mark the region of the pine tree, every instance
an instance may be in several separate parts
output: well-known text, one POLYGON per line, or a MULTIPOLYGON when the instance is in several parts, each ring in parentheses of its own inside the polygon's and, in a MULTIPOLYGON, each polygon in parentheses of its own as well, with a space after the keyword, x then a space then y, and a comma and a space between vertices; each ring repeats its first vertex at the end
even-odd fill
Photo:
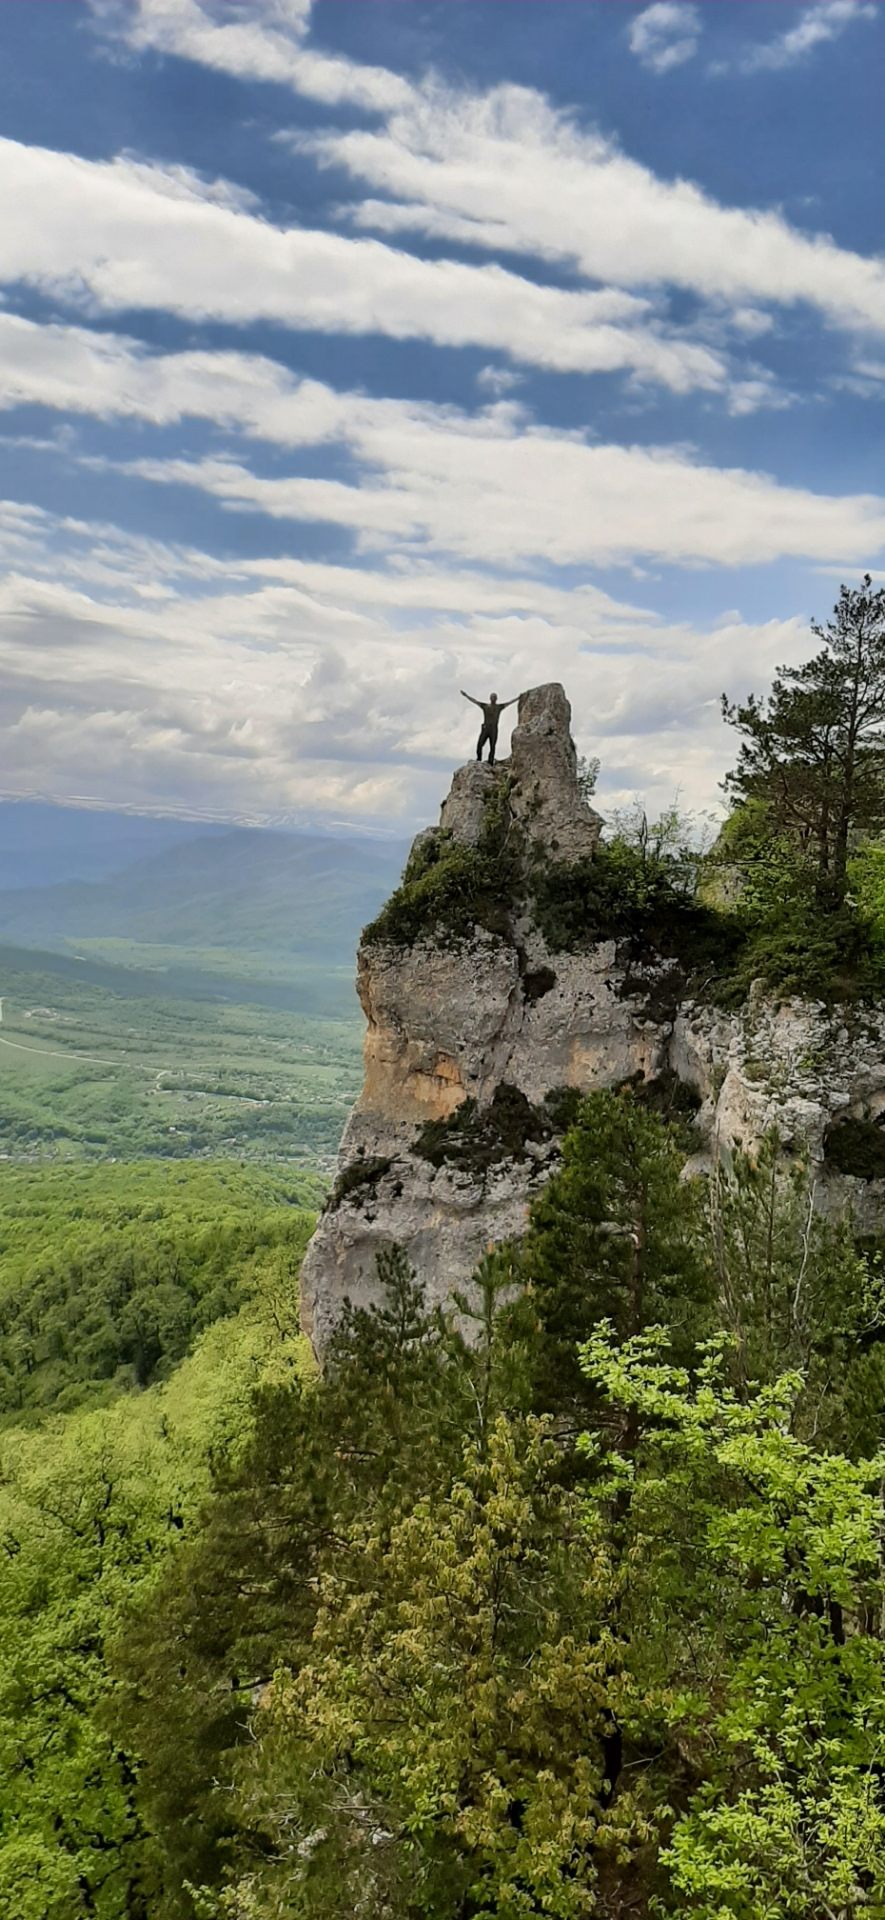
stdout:
POLYGON ((799 668, 780 667, 767 700, 751 694, 743 705, 723 699, 723 717, 744 736, 737 765, 725 785, 734 800, 763 802, 775 831, 788 830, 811 863, 819 902, 837 905, 845 898, 848 854, 853 830, 880 831, 885 819, 885 588, 874 589, 868 573, 857 590, 842 586, 833 617, 823 626, 811 623, 822 650, 799 668))
POLYGON ((525 1270, 540 1324, 537 1394, 540 1407, 564 1411, 570 1407, 586 1407, 586 1385, 578 1363, 577 1345, 603 1317, 612 1321, 620 1338, 632 1336, 654 1321, 670 1325, 676 1348, 685 1353, 712 1292, 712 1272, 699 1247, 697 1195, 683 1177, 684 1156, 669 1127, 626 1090, 593 1092, 582 1104, 574 1127, 563 1141, 563 1164, 533 1206, 525 1250, 525 1270))

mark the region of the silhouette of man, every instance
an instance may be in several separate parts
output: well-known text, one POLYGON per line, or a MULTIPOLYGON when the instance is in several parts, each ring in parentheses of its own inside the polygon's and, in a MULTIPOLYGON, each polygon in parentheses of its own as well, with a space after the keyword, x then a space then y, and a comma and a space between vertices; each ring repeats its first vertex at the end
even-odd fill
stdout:
POLYGON ((481 709, 483 714, 483 722, 478 741, 476 753, 477 760, 481 762, 484 745, 489 744, 489 766, 494 765, 500 715, 508 706, 516 703, 516 697, 504 703, 499 703, 497 694, 492 691, 488 703, 477 700, 462 689, 462 696, 481 709))

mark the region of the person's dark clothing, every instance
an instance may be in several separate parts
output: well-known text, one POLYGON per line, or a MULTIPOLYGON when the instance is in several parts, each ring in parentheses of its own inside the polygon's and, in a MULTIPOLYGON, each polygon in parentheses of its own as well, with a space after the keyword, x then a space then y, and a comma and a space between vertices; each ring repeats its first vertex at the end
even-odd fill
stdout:
POLYGON ((478 741, 476 754, 477 760, 481 759, 484 746, 489 744, 489 764, 494 764, 500 716, 503 709, 500 703, 479 702, 482 708, 484 718, 478 741))
POLYGON ((499 722, 502 712, 509 706, 515 704, 514 700, 500 702, 496 700, 485 702, 476 699, 462 691, 463 696, 480 708, 483 714, 483 725, 479 736, 476 753, 477 760, 481 760, 483 749, 487 743, 489 747, 489 765, 494 765, 499 722))
POLYGON ((498 704, 490 705, 486 703, 481 703, 484 716, 483 724, 479 735, 476 754, 477 760, 481 759, 484 746, 489 744, 489 764, 494 764, 500 714, 501 709, 498 704))

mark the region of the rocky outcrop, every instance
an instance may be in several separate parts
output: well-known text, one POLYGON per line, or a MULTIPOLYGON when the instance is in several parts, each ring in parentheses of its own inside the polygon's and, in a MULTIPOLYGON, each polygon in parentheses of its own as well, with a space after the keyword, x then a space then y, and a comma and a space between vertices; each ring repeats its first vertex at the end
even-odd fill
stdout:
POLYGON ((580 797, 577 757, 570 730, 571 710, 562 686, 552 683, 530 690, 519 697, 517 724, 512 733, 510 758, 493 769, 475 760, 457 771, 441 810, 440 827, 468 846, 476 846, 482 836, 488 799, 502 776, 507 779, 509 804, 514 820, 546 859, 573 862, 592 856, 600 836, 601 819, 580 797))
POLYGON ((375 1253, 395 1241, 405 1247, 433 1302, 444 1302, 465 1285, 486 1248, 523 1231, 529 1202, 557 1161, 555 1129, 546 1140, 527 1139, 516 1153, 472 1167, 453 1128, 450 1162, 427 1158, 429 1124, 451 1122, 469 1100, 481 1116, 488 1113, 498 1088, 514 1089, 542 1116, 546 1098, 562 1087, 613 1085, 638 1073, 652 1078, 666 1063, 672 1029, 646 1017, 642 1003, 624 996, 611 942, 585 955, 551 955, 538 935, 530 935, 522 956, 502 940, 483 934, 451 951, 424 942, 409 950, 372 947, 360 952, 359 993, 367 1019, 364 1088, 346 1126, 339 1157, 340 1200, 334 1194, 309 1247, 302 1274, 302 1324, 321 1352, 347 1298, 364 1305, 375 1295, 375 1253))
MULTIPOLYGON (((343 1134, 336 1188, 308 1249, 302 1274, 302 1322, 320 1355, 348 1297, 357 1305, 376 1297, 375 1255, 394 1241, 403 1245, 435 1303, 469 1287, 470 1276, 487 1248, 523 1231, 529 1204, 556 1164, 561 1093, 675 1076, 697 1095, 697 1150, 688 1167, 698 1171, 776 1125, 785 1145, 803 1146, 816 1165, 819 1205, 836 1208, 850 1198, 865 1228, 885 1218, 885 1178, 868 1177, 881 1138, 885 1177, 885 1136, 872 1126, 885 1109, 885 1016, 863 1008, 833 1013, 801 1001, 776 1006, 756 993, 733 1015, 682 999, 682 974, 673 962, 661 961, 638 973, 610 940, 579 952, 551 951, 524 905, 500 933, 480 929, 451 943, 432 932, 410 947, 365 941, 358 956, 358 992, 367 1020, 364 1087, 343 1134), (862 1179, 829 1153, 834 1131, 848 1119, 874 1149, 862 1179)), ((536 688, 521 698, 510 760, 494 771, 474 763, 457 771, 440 817, 443 831, 470 848, 481 844, 489 798, 505 787, 513 818, 535 860, 575 862, 593 856, 601 823, 581 797, 567 701, 560 686, 536 688)))
POLYGON ((695 1087, 703 1099, 695 1120, 699 1145, 690 1170, 706 1171, 715 1153, 727 1155, 738 1145, 749 1147, 774 1127, 785 1151, 806 1155, 812 1167, 818 1206, 832 1213, 850 1205, 860 1231, 882 1231, 885 1220, 885 1133, 876 1123, 885 1112, 885 1010, 860 1006, 835 1008, 796 999, 777 1003, 755 989, 739 1013, 730 1015, 689 1003, 680 1009, 669 1044, 668 1061, 681 1080, 695 1087))

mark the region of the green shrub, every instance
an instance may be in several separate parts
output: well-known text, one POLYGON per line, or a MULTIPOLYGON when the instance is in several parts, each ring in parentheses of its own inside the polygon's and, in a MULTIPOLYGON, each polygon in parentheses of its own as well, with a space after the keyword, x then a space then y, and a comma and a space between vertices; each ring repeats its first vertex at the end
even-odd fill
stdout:
POLYGON ((390 1157, 368 1156, 361 1150, 355 1158, 338 1176, 324 1208, 327 1212, 335 1211, 344 1199, 360 1192, 362 1200, 375 1196, 378 1183, 390 1170, 392 1163, 390 1157))
POLYGON ((848 864, 849 902, 855 909, 864 927, 871 955, 876 965, 885 973, 885 846, 867 843, 857 847, 848 864))
POLYGON ((559 1112, 554 1101, 539 1108, 532 1105, 521 1090, 506 1083, 500 1083, 488 1107, 480 1109, 474 1098, 468 1098, 447 1118, 428 1122, 420 1130, 413 1151, 437 1168, 447 1164, 481 1176, 493 1165, 509 1158, 524 1158, 527 1141, 542 1143, 550 1140, 557 1129, 553 1116, 559 1112))
POLYGON ((363 943, 387 943, 409 947, 431 933, 437 942, 468 939, 477 925, 495 934, 507 934, 519 887, 521 838, 510 811, 508 776, 500 775, 486 797, 483 831, 475 848, 454 840, 447 830, 434 829, 423 835, 410 856, 401 883, 376 919, 363 930, 363 943))
MULTIPOLYGON (((427 935, 440 944, 469 939, 476 926, 512 940, 515 911, 526 904, 551 953, 581 950, 608 939, 617 941, 628 968, 663 958, 678 963, 681 991, 728 1006, 739 1005, 756 979, 771 992, 832 1002, 874 997, 885 991, 885 848, 858 848, 848 869, 852 891, 844 901, 821 899, 810 863, 795 837, 773 832, 766 809, 748 802, 734 810, 711 853, 699 849, 691 822, 681 821, 673 809, 650 825, 641 807, 617 823, 619 830, 590 857, 574 863, 553 862, 528 848, 510 812, 508 776, 501 775, 487 795, 483 834, 474 848, 437 829, 424 834, 411 855, 400 886, 362 938, 409 947, 427 935)), ((526 999, 537 999, 555 983, 549 968, 524 977, 526 999)))
POLYGON ((616 1089, 619 1093, 628 1091, 637 1105, 666 1123, 675 1141, 687 1156, 696 1151, 699 1144, 698 1135, 692 1123, 702 1104, 702 1098, 697 1088, 681 1079, 674 1069, 667 1067, 658 1074, 648 1078, 640 1071, 616 1089))
POLYGON ((866 962, 861 930, 849 908, 831 914, 797 911, 786 902, 781 917, 772 915, 751 932, 739 962, 726 984, 731 1001, 742 1000, 755 978, 784 996, 829 1001, 854 999, 876 986, 866 962))
POLYGON ((843 900, 822 893, 814 864, 794 834, 776 830, 770 810, 757 801, 740 804, 726 822, 707 863, 700 891, 713 905, 731 901, 730 919, 739 937, 732 959, 715 985, 716 998, 738 1005, 755 979, 761 979, 770 991, 830 1002, 877 996, 885 985, 885 849, 861 847, 850 863, 851 893, 843 900))
POLYGON ((627 942, 635 958, 651 953, 679 959, 692 972, 726 964, 736 944, 737 930, 733 919, 700 902, 681 882, 681 871, 674 871, 666 858, 650 858, 622 839, 599 845, 593 859, 544 866, 533 873, 531 886, 535 918, 550 950, 574 950, 608 938, 627 942))

